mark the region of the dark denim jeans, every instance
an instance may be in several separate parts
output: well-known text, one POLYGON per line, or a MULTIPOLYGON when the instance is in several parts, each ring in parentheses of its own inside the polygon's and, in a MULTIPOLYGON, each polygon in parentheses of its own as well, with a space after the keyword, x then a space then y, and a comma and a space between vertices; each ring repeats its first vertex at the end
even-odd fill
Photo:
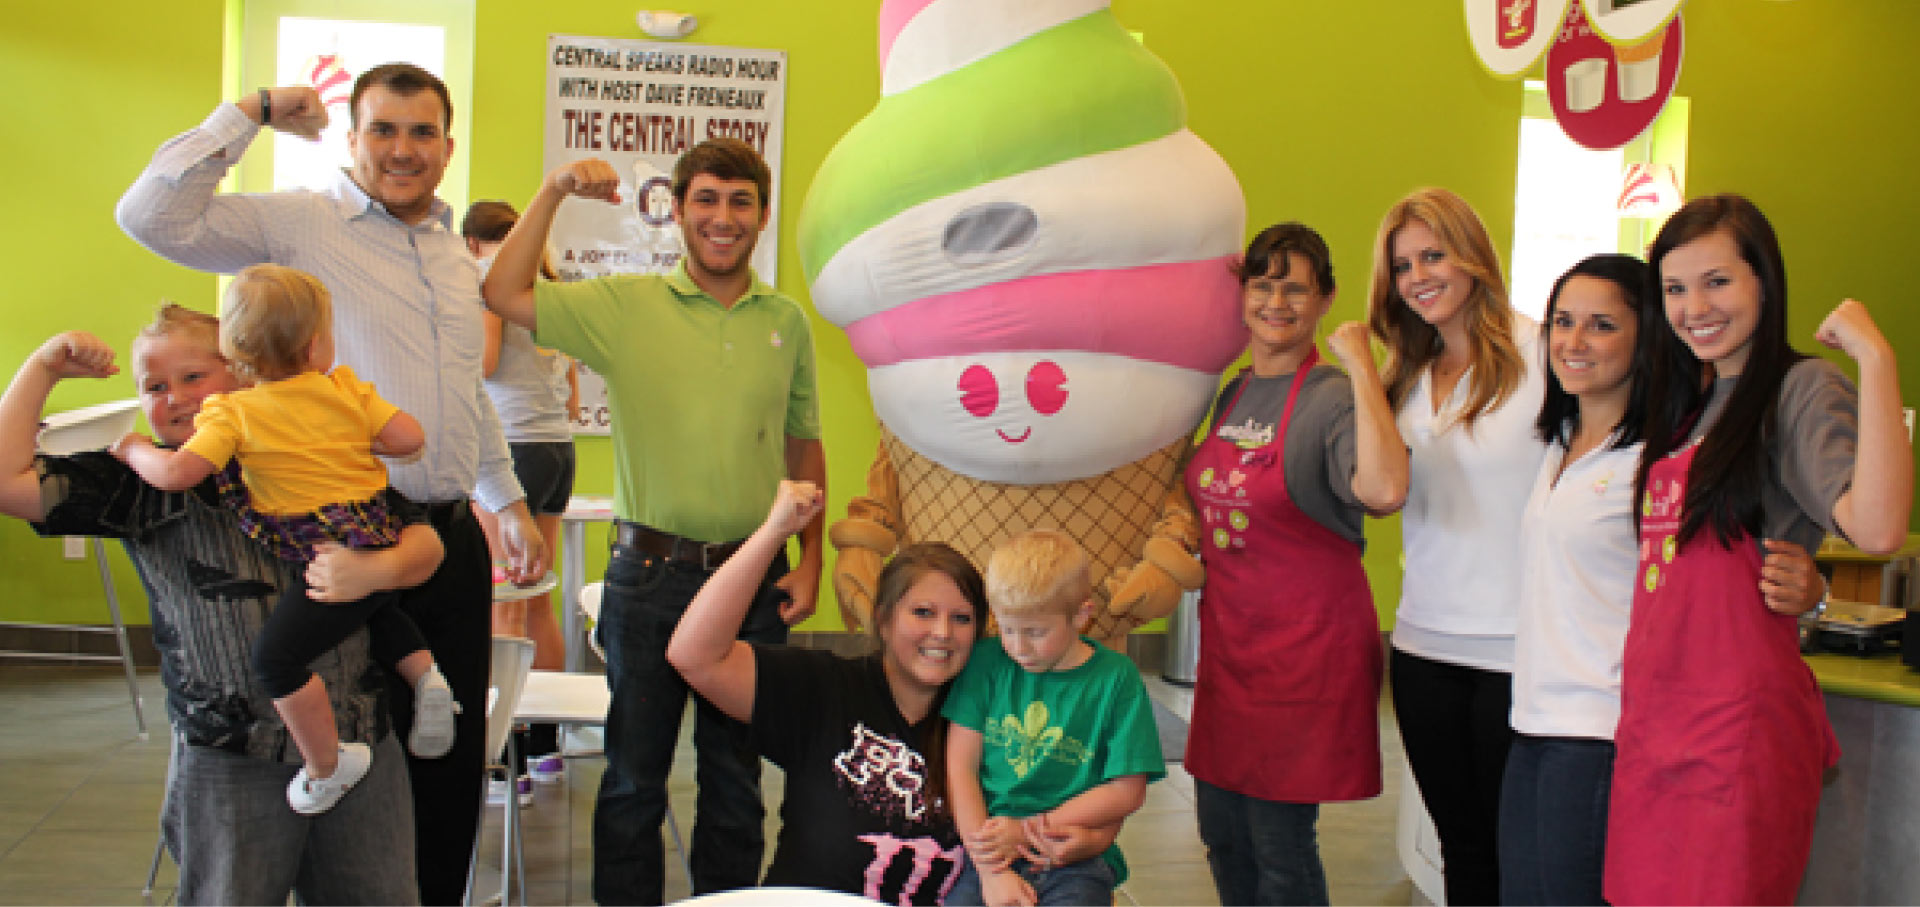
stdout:
MULTIPOLYGON (((1112 905, 1116 882, 1112 867, 1100 855, 1045 871, 1024 860, 1016 860, 1012 866, 1034 890, 1036 904, 1045 907, 1056 905, 1082 907, 1112 905)), ((960 874, 942 902, 947 907, 977 907, 984 904, 981 878, 969 857, 960 874)))
POLYGON ((1602 886, 1608 812, 1615 748, 1610 740, 1516 735, 1507 761, 1499 824, 1501 902, 1510 905, 1587 905, 1604 903, 1602 886))
POLYGON ((1226 790, 1195 779, 1196 816, 1220 903, 1238 905, 1328 905, 1328 888, 1318 847, 1316 826, 1320 804, 1269 801, 1226 790))
MULTIPOLYGON (((709 575, 697 568, 621 550, 609 562, 601 618, 597 628, 608 657, 608 680, 612 696, 605 732, 606 769, 599 789, 594 818, 594 897, 600 904, 660 904, 663 897, 664 852, 660 832, 667 804, 667 782, 689 689, 665 658, 665 648, 684 609, 709 575)), ((694 895, 756 884, 764 848, 759 756, 752 746, 747 725, 728 718, 703 698, 694 694, 697 796, 695 821, 690 845, 694 895)), ((769 568, 738 637, 753 642, 784 643, 788 632, 777 611, 783 594, 771 584, 788 571, 784 555, 769 568)))

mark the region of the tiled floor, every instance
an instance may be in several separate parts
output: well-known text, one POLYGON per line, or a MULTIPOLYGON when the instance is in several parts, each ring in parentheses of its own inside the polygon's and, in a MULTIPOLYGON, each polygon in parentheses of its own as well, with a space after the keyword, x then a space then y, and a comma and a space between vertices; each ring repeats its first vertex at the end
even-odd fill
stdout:
MULTIPOLYGON (((0 665, 0 904, 139 904, 153 849, 167 754, 163 725, 145 742, 137 738, 126 692, 117 668, 0 665)), ((1325 806, 1320 823, 1321 848, 1335 904, 1402 905, 1421 902, 1397 859, 1394 843, 1402 759, 1392 721, 1383 703, 1382 733, 1387 791, 1373 801, 1325 806)), ((1197 905, 1217 903, 1194 823, 1192 779, 1175 763, 1165 781, 1151 786, 1144 808, 1128 821, 1120 841, 1133 872, 1120 903, 1197 905)), ((590 903, 590 817, 601 764, 594 759, 574 759, 564 784, 536 786, 536 802, 526 813, 528 897, 533 904, 590 903)), ((690 823, 695 793, 686 728, 671 788, 676 813, 690 823)), ((499 815, 491 809, 482 839, 481 893, 498 887, 499 815)), ((1150 693, 1178 714, 1188 714, 1187 691, 1149 676, 1150 693)), ((150 720, 160 720, 163 698, 157 674, 140 676, 150 720)), ((688 885, 671 852, 666 893, 670 900, 687 896, 688 885)), ((173 867, 163 860, 152 903, 165 902, 172 893, 173 867)), ((767 768, 767 802, 780 802, 780 771, 767 768)), ((778 819, 770 814, 767 836, 771 842, 778 819)))
MULTIPOLYGON (((161 687, 156 673, 140 677, 152 733, 147 741, 138 740, 125 684, 117 666, 74 668, 8 665, 0 668, 0 904, 138 904, 157 838, 157 820, 168 757, 161 687)), ((163 864, 154 898, 164 900, 171 892, 173 869, 163 864)))

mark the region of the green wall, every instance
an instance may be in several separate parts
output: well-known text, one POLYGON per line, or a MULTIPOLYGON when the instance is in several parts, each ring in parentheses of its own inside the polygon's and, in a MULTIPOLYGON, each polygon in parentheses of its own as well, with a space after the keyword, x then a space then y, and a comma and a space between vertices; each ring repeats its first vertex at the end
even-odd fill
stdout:
MULTIPOLYGON (((1115 0, 1116 14, 1180 75, 1195 128, 1231 163, 1247 192, 1250 230, 1286 218, 1318 226, 1332 244, 1343 292, 1326 327, 1362 315, 1376 219, 1393 201, 1417 185, 1446 185, 1476 204, 1501 250, 1509 247, 1520 85, 1490 79, 1473 60, 1455 0, 1381 4, 1265 0, 1205 5, 1230 14, 1207 23, 1191 4, 1115 0)), ((1689 192, 1741 191, 1753 196, 1775 221, 1792 264, 1795 334, 1806 348, 1818 319, 1844 294, 1868 301, 1897 348, 1920 351, 1920 314, 1895 285, 1915 234, 1908 212, 1920 209, 1920 182, 1909 163, 1920 142, 1920 98, 1903 66, 1904 39, 1920 32, 1920 5, 1904 0, 1699 0, 1690 6, 1680 92, 1693 99, 1689 192)), ((0 115, 9 135, 0 145, 11 239, 0 251, 11 285, 1 299, 0 363, 17 364, 47 335, 70 327, 92 330, 123 346, 161 296, 211 308, 213 279, 159 261, 122 236, 111 221, 112 204, 162 140, 199 120, 220 96, 223 0, 175 0, 162 15, 128 0, 95 0, 85 29, 61 8, 32 3, 12 11, 0 39, 0 115)), ((787 49, 791 73, 784 152, 781 289, 806 299, 792 228, 814 170, 838 136, 869 109, 878 95, 874 0, 790 4, 711 0, 700 11, 699 43, 787 49)), ((478 0, 472 111, 473 196, 525 200, 541 176, 540 111, 546 34, 637 36, 631 4, 583 0, 557 6, 478 0)), ((0 520, 0 620, 105 620, 89 564, 61 561, 59 544, 0 520)), ((877 437, 861 368, 838 329, 816 323, 834 513, 860 488, 877 437)), ((1372 524, 1369 565, 1383 612, 1390 613, 1399 589, 1397 521, 1372 524)), ((611 454, 604 439, 581 441, 581 491, 611 493, 611 454)), ((55 394, 55 409, 127 395, 129 386, 117 380, 69 385, 55 394)), ((1902 380, 1905 400, 1920 399, 1920 362, 1910 362, 1902 380)), ((812 629, 838 627, 829 592, 812 629)), ((135 578, 116 552, 123 590, 133 591, 135 578)), ((594 549, 588 571, 597 576, 605 555, 594 549)))
MULTIPOLYGON (((0 172, 7 237, 0 245, 0 272, 9 275, 0 296, 0 368, 8 376, 46 337, 66 329, 89 329, 112 342, 124 358, 127 344, 161 297, 211 307, 213 279, 161 261, 125 237, 112 221, 118 197, 164 138, 199 120, 219 96, 224 4, 219 0, 182 0, 165 10, 114 0, 92 7, 99 15, 79 18, 61 3, 10 4, 0 35, 0 83, 11 87, 0 98, 0 172)), ((92 561, 62 561, 59 541, 40 539, 19 521, 0 518, 0 621, 108 622, 92 561)), ((48 404, 56 410, 133 395, 131 379, 64 383, 48 404)), ((111 546, 128 622, 147 623, 145 599, 125 558, 111 546)))

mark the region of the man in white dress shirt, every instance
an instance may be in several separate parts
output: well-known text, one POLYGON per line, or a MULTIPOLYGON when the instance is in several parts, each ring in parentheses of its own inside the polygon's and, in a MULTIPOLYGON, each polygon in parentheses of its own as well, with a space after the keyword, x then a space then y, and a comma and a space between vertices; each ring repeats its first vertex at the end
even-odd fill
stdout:
MULTIPOLYGON (((265 194, 218 194, 217 184, 264 126, 312 138, 328 118, 317 92, 307 86, 266 89, 220 106, 199 126, 166 142, 121 200, 116 217, 129 236, 170 261, 201 270, 226 273, 270 261, 312 273, 333 293, 336 358, 421 422, 429 439, 423 456, 412 463, 389 463, 392 486, 425 506, 446 547, 446 559, 410 609, 463 708, 454 750, 441 760, 411 760, 418 872, 423 904, 456 903, 461 899, 476 828, 483 769, 485 699, 490 651, 490 556, 466 496, 499 514, 515 580, 543 576, 549 554, 526 509, 497 417, 482 386, 483 326, 478 270, 436 190, 452 151, 450 98, 440 79, 410 64, 385 64, 360 75, 352 94, 351 165, 325 190, 265 194)), ((403 736, 412 717, 412 689, 395 682, 394 717, 403 736)))

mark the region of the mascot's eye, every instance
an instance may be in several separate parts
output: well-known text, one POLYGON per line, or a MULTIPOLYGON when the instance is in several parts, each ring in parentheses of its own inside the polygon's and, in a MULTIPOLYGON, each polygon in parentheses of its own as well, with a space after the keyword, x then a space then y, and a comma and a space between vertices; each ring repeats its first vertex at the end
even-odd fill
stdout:
POLYGON ((1033 210, 1022 204, 1003 202, 991 202, 972 207, 954 216, 946 225, 942 239, 942 248, 953 262, 961 265, 999 260, 1022 252, 1033 243, 1037 234, 1038 220, 1033 210))
POLYGON ((1053 415, 1063 408, 1068 396, 1068 390, 1065 386, 1067 379, 1061 367, 1053 362, 1044 360, 1031 367, 1026 380, 1026 391, 1028 399, 1035 410, 1043 415, 1053 415))
POLYGON ((961 394, 961 404, 973 416, 983 418, 990 415, 998 408, 998 391, 997 382, 990 370, 978 364, 967 367, 959 378, 958 387, 961 394))

